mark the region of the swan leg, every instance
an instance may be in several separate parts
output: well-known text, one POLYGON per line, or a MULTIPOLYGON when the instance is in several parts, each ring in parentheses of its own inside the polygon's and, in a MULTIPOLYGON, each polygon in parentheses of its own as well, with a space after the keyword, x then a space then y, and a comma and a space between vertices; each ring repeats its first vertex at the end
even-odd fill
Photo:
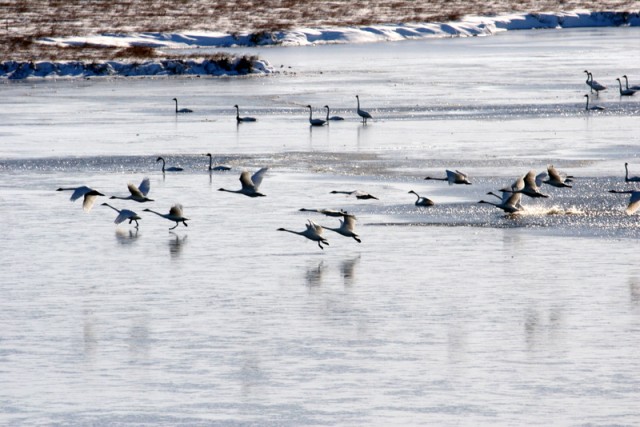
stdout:
POLYGON ((182 221, 182 222, 186 228, 187 226, 188 228, 188 225, 186 221, 182 221))
POLYGON ((178 227, 179 223, 180 222, 176 222, 176 225, 173 227, 169 228, 169 230, 172 230, 178 227))
POLYGON ((323 246, 322 246, 320 241, 318 241, 318 247, 319 245, 320 249, 324 249, 323 246))
POLYGON ((137 229, 139 226, 139 224, 137 220, 134 220, 136 224, 135 228, 137 229))

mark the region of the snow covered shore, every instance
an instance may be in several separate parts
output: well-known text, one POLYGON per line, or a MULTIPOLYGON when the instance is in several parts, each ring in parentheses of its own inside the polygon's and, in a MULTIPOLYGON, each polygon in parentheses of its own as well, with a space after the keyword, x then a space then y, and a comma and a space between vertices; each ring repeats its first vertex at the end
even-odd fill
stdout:
MULTIPOLYGON (((398 41, 410 39, 481 36, 491 35, 501 31, 533 29, 550 29, 583 27, 640 26, 640 12, 605 12, 575 11, 569 12, 501 15, 492 17, 480 16, 468 16, 457 22, 371 25, 360 27, 302 28, 287 31, 233 34, 206 32, 106 34, 78 37, 56 38, 43 38, 38 42, 64 47, 88 45, 100 47, 121 47, 146 46, 163 50, 202 47, 224 47, 266 45, 299 46, 318 44, 398 41)), ((234 75, 252 73, 268 73, 272 70, 267 62, 254 59, 251 67, 236 67, 241 59, 235 59, 236 66, 229 67, 205 61, 185 60, 173 60, 151 61, 140 64, 113 61, 85 63, 77 62, 43 62, 37 63, 8 61, 0 64, 0 78, 21 79, 32 77, 65 76, 79 77, 113 75, 127 76, 196 74, 201 75, 234 75)))

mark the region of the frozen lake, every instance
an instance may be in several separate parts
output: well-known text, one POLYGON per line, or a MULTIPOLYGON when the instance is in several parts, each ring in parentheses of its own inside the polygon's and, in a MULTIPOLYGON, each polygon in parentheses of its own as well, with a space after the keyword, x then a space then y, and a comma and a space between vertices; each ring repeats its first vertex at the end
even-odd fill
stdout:
POLYGON ((631 85, 640 83, 639 28, 602 28, 553 31, 521 31, 491 37, 377 44, 238 50, 267 58, 280 72, 269 77, 52 80, 0 84, 4 107, 0 113, 0 207, 5 217, 0 308, 0 419, 2 425, 261 425, 295 426, 342 425, 640 425, 640 267, 636 264, 640 237, 637 216, 623 213, 630 197, 606 192, 638 188, 624 181, 624 163, 629 161, 630 175, 640 175, 640 97, 619 97, 616 78, 628 74, 631 85), (530 170, 543 171, 550 164, 575 177, 572 189, 543 186, 547 199, 522 198, 526 211, 514 219, 479 201, 530 170), (302 237, 276 231, 280 227, 303 231, 307 219, 336 228, 338 219, 304 212, 300 208, 344 209, 356 215, 360 243, 325 230, 330 245, 323 250, 302 237), (57 188, 87 185, 109 195, 127 196, 127 182, 138 184, 145 176, 151 178, 150 203, 99 198, 89 214, 57 188), (254 198, 216 191, 221 187, 238 190, 240 171, 271 167, 260 188, 268 197, 254 198), (607 108, 602 112, 584 112, 585 68, 609 88, 591 101, 607 108), (309 128, 307 103, 319 117, 325 104, 347 120, 319 128, 309 128), (142 210, 148 208, 164 213, 178 201, 191 221, 169 232, 174 223, 142 210), (106 201, 141 214, 140 228, 113 223, 117 213, 100 204, 106 201), (423 178, 443 175, 446 168, 467 171, 474 185, 452 185, 423 178), (372 193, 380 200, 359 200, 329 191, 359 189, 372 193), (355 113, 355 94, 374 118, 364 127, 355 113), (409 189, 435 200, 433 208, 417 208, 409 189), (207 151, 232 171, 208 173, 207 151), (162 174, 155 160, 160 155, 184 172, 162 174), (236 125, 234 105, 259 121, 236 125), (173 98, 195 113, 176 116, 173 98))

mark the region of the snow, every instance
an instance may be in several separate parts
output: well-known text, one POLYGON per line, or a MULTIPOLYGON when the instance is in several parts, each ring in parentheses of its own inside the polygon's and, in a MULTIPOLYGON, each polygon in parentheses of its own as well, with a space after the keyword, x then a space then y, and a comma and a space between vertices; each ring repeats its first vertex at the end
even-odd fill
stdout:
MULTIPOLYGON (((321 44, 352 43, 367 43, 432 38, 487 36, 503 31, 534 29, 550 29, 584 27, 621 26, 640 26, 640 12, 595 12, 583 10, 570 12, 508 14, 490 17, 486 16, 466 16, 460 21, 444 23, 425 23, 373 25, 353 27, 302 28, 271 33, 253 33, 229 34, 217 32, 191 31, 180 33, 141 33, 121 34, 109 33, 79 37, 51 37, 39 39, 40 43, 62 46, 76 46, 87 45, 109 47, 120 47, 147 46, 159 49, 177 49, 207 47, 218 47, 222 48, 260 45, 303 46, 321 44)), ((77 62, 46 62, 34 63, 8 61, 0 64, 0 78, 23 79, 28 77, 121 75, 126 76, 188 74, 225 75, 244 74, 235 69, 229 70, 204 61, 188 61, 166 60, 136 64, 112 61, 100 63, 85 64, 77 62)), ((273 71, 266 61, 256 60, 253 64, 253 73, 268 73, 273 71)))

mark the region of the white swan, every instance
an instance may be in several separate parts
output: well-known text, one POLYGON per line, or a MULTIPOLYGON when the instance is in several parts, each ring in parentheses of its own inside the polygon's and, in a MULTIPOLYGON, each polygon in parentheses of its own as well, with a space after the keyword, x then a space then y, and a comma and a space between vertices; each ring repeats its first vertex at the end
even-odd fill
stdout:
POLYGON ((328 105, 325 105, 324 107, 327 111, 326 115, 326 119, 327 123, 330 121, 343 121, 344 119, 343 117, 339 116, 331 116, 330 118, 330 110, 328 105))
POLYGON ((309 122, 311 125, 312 126, 324 126, 326 123, 326 121, 321 119, 313 119, 312 114, 312 109, 311 105, 307 105, 307 108, 309 108, 309 122))
POLYGON ((193 110, 186 108, 178 109, 178 102, 177 98, 173 98, 173 99, 175 102, 175 111, 177 114, 180 113, 192 113, 193 111, 193 110))
POLYGON ((222 188, 219 188, 218 191, 222 191, 241 194, 251 197, 263 197, 266 195, 259 192, 259 187, 265 175, 269 168, 265 167, 259 170, 251 176, 250 176, 248 171, 243 171, 240 176, 241 188, 240 190, 230 190, 222 188))
POLYGON ((594 80, 593 81, 593 77, 592 73, 587 70, 583 71, 588 74, 587 75, 587 79, 586 83, 590 86, 592 92, 595 90, 598 95, 599 91, 608 89, 607 88, 607 87, 594 80))
POLYGON ((324 229, 330 230, 342 235, 346 237, 351 237, 359 243, 361 243, 361 240, 354 230, 355 228, 355 217, 351 215, 344 215, 340 222, 340 227, 336 228, 326 227, 328 226, 323 226, 324 229))
POLYGON ((584 96, 586 99, 586 103, 585 110, 590 111, 601 111, 605 110, 605 107, 594 105, 595 106, 590 106, 589 103, 589 96, 590 95, 586 94, 584 96))
POLYGON ((323 227, 310 220, 309 219, 304 231, 300 232, 283 228, 278 228, 277 231, 283 231, 299 235, 304 237, 310 240, 317 242, 319 247, 324 250, 322 244, 329 245, 328 241, 323 236, 323 227))
POLYGON ((104 194, 97 191, 86 186, 82 186, 78 187, 64 188, 59 188, 55 191, 73 191, 73 192, 70 198, 72 202, 82 197, 83 197, 83 209, 86 213, 90 212, 95 202, 95 199, 99 196, 104 196, 104 194))
POLYGON ((640 182, 640 176, 635 176, 629 177, 628 167, 628 163, 625 162, 625 182, 640 182))
POLYGON ((357 109, 356 111, 358 115, 362 118, 362 123, 366 125, 367 119, 372 119, 372 116, 366 111, 361 109, 360 106, 359 96, 357 95, 356 94, 357 104, 357 109))
POLYGON ((350 191, 341 191, 335 190, 330 192, 330 194, 343 194, 355 196, 357 199, 362 200, 372 199, 379 200, 378 198, 366 192, 358 190, 350 191))
POLYGON ((444 178, 425 177, 424 180, 435 180, 448 181, 449 185, 456 184, 460 184, 471 185, 472 183, 468 180, 468 175, 458 170, 454 171, 446 170, 446 177, 444 178))
POLYGON ((252 117, 240 117, 239 113, 239 109, 238 105, 234 105, 234 108, 236 108, 236 119, 238 123, 245 122, 256 122, 257 120, 256 118, 252 117))
POLYGON ((129 220, 129 224, 135 221, 135 228, 138 228, 139 226, 138 220, 142 219, 136 212, 126 209, 118 209, 114 207, 107 203, 102 203, 103 206, 107 206, 116 211, 118 215, 114 221, 115 224, 119 224, 125 221, 125 220, 129 220))
POLYGON ((415 206, 422 207, 426 207, 435 205, 435 202, 425 197, 423 197, 419 195, 415 191, 411 190, 407 192, 409 193, 407 194, 413 194, 418 198, 415 202, 415 206))
POLYGON ((112 196, 109 198, 111 199, 132 200, 140 203, 154 201, 154 200, 147 197, 147 195, 150 190, 150 179, 145 177, 137 188, 133 183, 128 183, 128 188, 130 195, 126 197, 112 196))
POLYGON ((540 192, 540 190, 536 182, 536 176, 535 171, 531 170, 523 177, 518 178, 514 184, 511 188, 506 188, 499 190, 507 193, 521 193, 530 197, 535 198, 548 198, 549 196, 540 192))
POLYGON ((321 209, 312 209, 302 208, 298 210, 300 211, 307 212, 314 212, 323 214, 327 216, 334 217, 343 217, 346 215, 351 215, 347 212, 343 210, 321 209))
POLYGON ((507 192, 503 192, 502 198, 494 193, 490 192, 486 194, 489 194, 498 197, 502 201, 499 203, 493 203, 488 201, 482 200, 477 203, 489 204, 501 209, 507 213, 516 213, 525 209, 521 206, 521 202, 522 193, 507 192))
POLYGON ((184 170, 183 168, 179 167, 171 167, 165 168, 165 159, 162 157, 158 157, 156 161, 156 163, 160 161, 162 161, 162 171, 163 173, 168 172, 180 172, 184 170))
POLYGON ((181 223, 183 223, 185 227, 189 225, 185 222, 190 219, 183 217, 183 208, 181 204, 174 204, 170 209, 169 214, 162 214, 153 210, 147 208, 143 211, 151 212, 157 215, 167 219, 176 223, 175 227, 168 228, 171 230, 175 229, 181 223))
POLYGON ((624 80, 625 78, 625 83, 626 89, 637 90, 635 91, 640 90, 640 85, 636 85, 629 87, 628 79, 627 75, 623 75, 624 80))
POLYGON ((553 165, 549 165, 547 169, 547 173, 543 173, 539 174, 536 178, 536 185, 540 186, 543 183, 554 187, 561 188, 571 188, 573 187, 566 182, 572 182, 572 177, 568 176, 564 176, 557 171, 553 165), (548 175, 548 180, 543 178, 548 175))
POLYGON ((628 89, 623 89, 620 78, 616 78, 619 84, 619 88, 620 96, 633 96, 637 91, 632 89, 626 88, 628 89))
POLYGON ((204 155, 209 157, 209 163, 208 170, 211 171, 227 171, 232 170, 230 166, 223 165, 213 166, 213 158, 211 154, 212 153, 207 153, 204 155))
POLYGON ((629 203, 625 211, 629 215, 635 213, 640 207, 640 191, 632 190, 623 191, 613 190, 609 190, 610 193, 623 194, 631 194, 630 198, 629 203))

